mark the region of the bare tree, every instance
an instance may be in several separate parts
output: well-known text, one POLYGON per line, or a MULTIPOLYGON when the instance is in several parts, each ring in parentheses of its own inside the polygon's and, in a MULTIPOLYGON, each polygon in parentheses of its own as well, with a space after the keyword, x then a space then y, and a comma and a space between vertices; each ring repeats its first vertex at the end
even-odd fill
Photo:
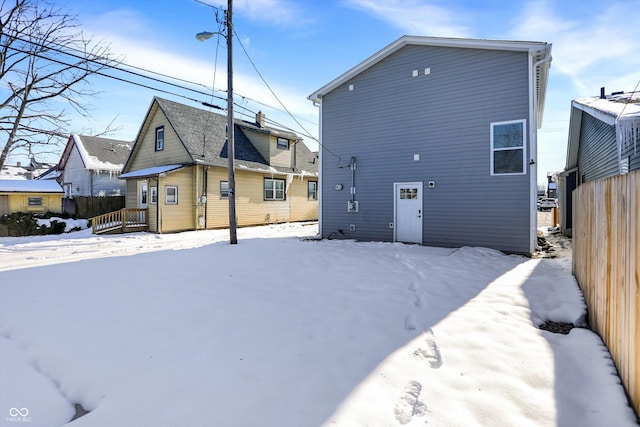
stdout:
POLYGON ((49 145, 58 145, 65 142, 69 133, 68 129, 70 109, 84 116, 89 115, 86 99, 98 93, 89 88, 88 78, 117 63, 105 45, 83 35, 76 17, 44 0, 0 0, 0 147, 4 143, 0 156, 0 168, 4 165, 9 153, 34 146, 49 145))

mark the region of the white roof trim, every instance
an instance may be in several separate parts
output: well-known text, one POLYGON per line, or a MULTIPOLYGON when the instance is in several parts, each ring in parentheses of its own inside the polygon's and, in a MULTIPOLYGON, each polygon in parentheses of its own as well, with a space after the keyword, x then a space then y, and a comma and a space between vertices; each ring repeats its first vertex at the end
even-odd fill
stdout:
POLYGON ((590 115, 607 124, 613 126, 616 122, 616 115, 599 110, 588 106, 582 103, 574 101, 572 101, 572 106, 575 108, 585 112, 590 115))
POLYGON ((473 39, 443 38, 416 36, 403 36, 335 79, 309 95, 307 98, 313 102, 320 102, 321 97, 352 78, 390 55, 406 45, 416 45, 450 47, 465 48, 517 51, 530 52, 548 50, 551 45, 544 42, 507 41, 497 40, 473 39))
POLYGON ((158 166, 152 167, 126 173, 119 176, 120 179, 135 178, 140 178, 161 175, 159 174, 175 171, 184 167, 182 164, 170 164, 172 165, 158 166))

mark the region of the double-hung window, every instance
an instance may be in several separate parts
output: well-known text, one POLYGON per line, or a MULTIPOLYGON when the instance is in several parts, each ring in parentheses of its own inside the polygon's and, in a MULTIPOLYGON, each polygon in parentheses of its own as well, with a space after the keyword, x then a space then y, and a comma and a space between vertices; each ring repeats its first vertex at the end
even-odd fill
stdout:
POLYGON ((178 187, 176 186, 166 186, 165 191, 165 204, 178 204, 178 187))
POLYGON ((220 198, 223 199, 228 199, 229 197, 229 186, 228 181, 220 181, 220 198))
POLYGON ((162 151, 164 148, 164 126, 161 126, 156 128, 155 141, 155 150, 158 151, 162 151))
POLYGON ((317 181, 308 181, 308 200, 318 200, 317 185, 317 181))
POLYGON ((516 120, 518 121, 497 122, 491 124, 491 175, 526 174, 526 120, 516 120))
POLYGON ((265 178, 264 181, 264 200, 285 200, 285 179, 265 178))

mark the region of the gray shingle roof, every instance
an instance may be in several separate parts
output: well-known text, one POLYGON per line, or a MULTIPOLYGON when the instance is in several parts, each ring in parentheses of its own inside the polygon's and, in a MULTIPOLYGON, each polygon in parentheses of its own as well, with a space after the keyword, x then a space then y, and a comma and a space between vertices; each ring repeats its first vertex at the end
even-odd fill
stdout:
POLYGON ((126 161, 130 153, 133 144, 131 142, 106 138, 83 135, 79 135, 81 142, 89 155, 97 157, 100 161, 115 164, 119 164, 123 165, 126 161))
MULTIPOLYGON (((157 97, 153 99, 162 111, 179 138, 195 162, 224 167, 228 165, 226 141, 227 116, 157 97)), ((293 140, 299 139, 295 133, 273 128, 259 128, 253 123, 236 119, 234 133, 235 165, 251 169, 266 170, 270 168, 269 163, 260 153, 245 134, 245 130, 264 132, 287 137, 293 140)), ((296 168, 272 167, 280 172, 287 173, 298 173, 302 171, 317 173, 318 169, 314 154, 301 142, 296 145, 296 168)))

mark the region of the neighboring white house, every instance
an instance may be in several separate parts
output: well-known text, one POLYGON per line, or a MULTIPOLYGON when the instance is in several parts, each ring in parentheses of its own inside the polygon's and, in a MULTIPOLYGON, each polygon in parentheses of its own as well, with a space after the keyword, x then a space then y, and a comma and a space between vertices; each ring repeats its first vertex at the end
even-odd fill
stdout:
POLYGON ((118 178, 133 146, 130 142, 105 138, 73 134, 69 138, 58 165, 59 176, 57 179, 65 191, 65 198, 72 198, 78 196, 125 196, 125 182, 118 178))
POLYGON ((17 162, 15 166, 7 165, 3 166, 0 172, 0 179, 5 180, 21 180, 40 179, 45 174, 49 172, 52 168, 55 169, 55 165, 37 162, 35 159, 31 158, 29 164, 23 166, 21 162, 17 162))

